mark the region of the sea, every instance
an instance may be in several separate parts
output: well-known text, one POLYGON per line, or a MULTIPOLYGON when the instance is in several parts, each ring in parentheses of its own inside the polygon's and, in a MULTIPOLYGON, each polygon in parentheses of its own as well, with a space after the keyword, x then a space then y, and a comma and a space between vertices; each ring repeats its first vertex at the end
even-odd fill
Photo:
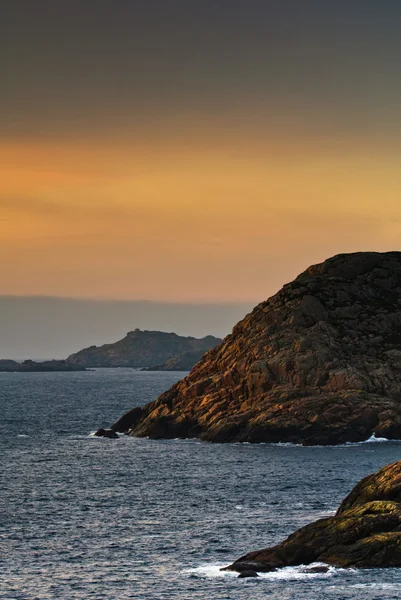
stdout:
POLYGON ((399 599, 401 595, 401 569, 331 569, 326 573, 307 573, 304 567, 288 568, 253 579, 238 579, 236 574, 219 570, 247 552, 275 544, 300 527, 316 519, 333 514, 343 498, 360 478, 391 462, 401 459, 401 443, 371 439, 363 443, 329 447, 304 447, 282 444, 214 444, 191 440, 151 440, 121 436, 118 440, 93 437, 94 430, 111 424, 127 410, 152 400, 187 373, 146 372, 130 369, 103 369, 69 373, 0 373, 0 599, 15 600, 63 599, 212 600, 290 600, 399 599))

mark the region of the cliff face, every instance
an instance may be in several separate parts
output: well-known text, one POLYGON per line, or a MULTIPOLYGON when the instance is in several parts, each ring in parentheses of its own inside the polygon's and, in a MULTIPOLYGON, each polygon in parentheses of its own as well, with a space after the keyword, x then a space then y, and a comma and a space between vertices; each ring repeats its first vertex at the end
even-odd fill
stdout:
POLYGON ((188 376, 143 409, 130 423, 132 435, 155 437, 199 437, 208 441, 291 442, 306 444, 333 444, 366 439, 373 434, 389 438, 401 438, 401 252, 341 254, 308 269, 271 298, 260 304, 235 327, 232 333, 218 346, 204 355, 188 376))
POLYGON ((204 352, 217 345, 221 340, 212 336, 207 336, 201 339, 179 336, 174 333, 168 333, 156 331, 142 331, 138 329, 128 333, 126 337, 112 344, 106 344, 100 347, 92 346, 69 356, 66 361, 70 364, 88 367, 146 367, 165 362, 170 359, 175 358, 187 351, 199 351, 204 352))
POLYGON ((342 503, 335 516, 319 520, 300 529, 276 546, 253 552, 242 557, 225 569, 241 572, 248 571, 264 572, 287 566, 305 565, 317 561, 340 567, 401 567, 401 462, 397 462, 381 469, 376 473, 367 477, 360 481, 342 503))

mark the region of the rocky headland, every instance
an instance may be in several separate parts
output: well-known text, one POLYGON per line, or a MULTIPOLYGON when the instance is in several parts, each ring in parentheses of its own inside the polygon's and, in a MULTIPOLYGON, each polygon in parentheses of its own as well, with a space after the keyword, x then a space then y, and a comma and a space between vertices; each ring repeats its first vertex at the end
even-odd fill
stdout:
MULTIPOLYGON (((174 333, 168 333, 157 331, 144 331, 137 329, 127 333, 126 337, 114 343, 98 346, 91 346, 69 356, 66 361, 72 365, 77 365, 85 367, 131 367, 135 368, 167 365, 167 361, 176 359, 188 352, 196 352, 199 358, 208 350, 219 344, 222 340, 210 335, 200 339, 180 336, 174 333)), ((179 370, 176 368, 170 369, 166 367, 162 370, 179 370)))
POLYGON ((287 566, 307 565, 316 562, 320 562, 339 567, 371 568, 376 567, 401 567, 401 460, 381 469, 377 473, 367 476, 359 482, 341 504, 335 516, 321 519, 298 530, 277 546, 248 553, 223 570, 237 571, 245 576, 254 576, 259 572, 267 572, 287 566))
POLYGON ((215 442, 290 442, 308 445, 319 444, 335 444, 365 440, 372 435, 394 439, 401 439, 401 252, 376 253, 368 252, 338 255, 322 263, 309 268, 267 301, 263 302, 234 327, 233 332, 222 343, 205 354, 189 375, 144 408, 131 411, 113 425, 135 436, 148 436, 152 438, 199 438, 215 442))
POLYGON ((0 359, 0 372, 35 372, 74 371, 86 371, 85 367, 78 365, 70 364, 64 360, 51 360, 38 362, 31 360, 27 360, 20 362, 8 359, 0 359))

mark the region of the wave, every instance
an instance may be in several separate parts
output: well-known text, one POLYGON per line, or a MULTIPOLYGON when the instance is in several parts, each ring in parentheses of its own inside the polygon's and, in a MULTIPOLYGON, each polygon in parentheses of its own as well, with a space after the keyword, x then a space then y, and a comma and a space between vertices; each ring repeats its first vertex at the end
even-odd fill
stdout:
POLYGON ((302 444, 298 444, 287 442, 272 443, 267 445, 270 445, 280 447, 290 447, 313 448, 339 448, 359 446, 359 445, 375 443, 400 443, 401 439, 390 439, 382 437, 376 437, 374 432, 368 439, 356 442, 346 442, 342 444, 325 445, 303 446, 302 444))
MULTIPOLYGON (((376 437, 374 433, 368 438, 369 439, 359 442, 354 443, 357 444, 361 444, 374 443, 393 442, 401 442, 401 440, 392 440, 387 438, 377 437, 376 437)), ((349 445, 349 443, 346 444, 349 445)))
POLYGON ((371 582, 367 583, 363 583, 353 584, 348 587, 355 589, 362 589, 389 590, 400 591, 401 587, 401 583, 395 583, 375 582, 371 582))
POLYGON ((288 442, 268 443, 264 443, 264 445, 279 447, 287 447, 312 448, 336 448, 353 447, 366 444, 377 443, 401 443, 401 439, 390 439, 382 437, 376 437, 374 432, 368 439, 356 442, 347 442, 340 444, 320 445, 306 446, 299 444, 288 442))
MULTIPOLYGON (((96 431, 92 431, 84 437, 89 437, 99 439, 109 439, 105 436, 96 436, 96 431)), ((129 438, 125 433, 117 432, 116 433, 119 439, 120 438, 127 438, 132 439, 134 438, 129 438)))
MULTIPOLYGON (((299 443, 287 442, 250 442, 246 441, 242 442, 223 442, 213 443, 206 440, 201 440, 198 438, 166 438, 163 440, 157 440, 158 442, 162 441, 166 443, 173 443, 196 445, 211 444, 225 446, 236 446, 252 448, 263 446, 282 448, 299 448, 303 449, 320 448, 350 448, 366 444, 377 443, 401 443, 401 439, 390 439, 382 437, 376 437, 374 432, 368 439, 356 442, 345 442, 341 444, 328 444, 304 445, 299 443)), ((128 436, 124 433, 117 432, 118 437, 124 437, 133 440, 138 438, 128 436)), ((95 437, 95 431, 88 433, 88 437, 95 437)), ((148 437, 143 437, 138 439, 155 441, 148 437)))
MULTIPOLYGON (((345 570, 330 566, 326 572, 313 572, 313 567, 328 567, 323 563, 313 563, 309 565, 302 565, 294 567, 285 567, 273 572, 265 573, 259 573, 259 578, 276 581, 292 581, 310 579, 329 578, 338 573, 345 570)), ((218 564, 209 565, 211 564, 188 569, 186 569, 181 573, 200 578, 238 578, 238 573, 233 571, 221 571, 222 567, 227 565, 218 564)), ((349 573, 354 569, 347 569, 346 572, 349 573)))

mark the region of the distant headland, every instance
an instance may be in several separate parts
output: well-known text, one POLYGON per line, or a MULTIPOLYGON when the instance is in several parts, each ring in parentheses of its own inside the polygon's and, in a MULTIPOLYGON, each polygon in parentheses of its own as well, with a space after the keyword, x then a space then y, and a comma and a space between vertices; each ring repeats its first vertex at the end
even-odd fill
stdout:
POLYGON ((219 344, 222 340, 211 335, 201 338, 179 336, 179 334, 136 329, 127 333, 126 337, 114 343, 106 344, 99 347, 91 346, 71 355, 66 360, 52 360, 40 361, 27 360, 23 362, 7 359, 0 359, 0 372, 84 371, 90 368, 108 368, 125 367, 140 368, 151 371, 189 371, 198 362, 205 352, 219 344))
POLYGON ((204 353, 219 344, 222 340, 211 335, 200 339, 193 337, 185 337, 172 333, 136 329, 127 333, 125 337, 117 342, 100 346, 91 346, 71 355, 67 359, 68 364, 89 368, 102 367, 112 368, 117 367, 129 367, 138 368, 145 367, 157 370, 179 370, 178 365, 184 370, 190 370, 195 363, 199 360, 204 353))
POLYGON ((66 372, 75 371, 86 371, 87 369, 79 365, 70 364, 65 360, 50 360, 39 362, 27 360, 20 362, 8 359, 0 359, 0 372, 43 372, 68 371, 66 372))

